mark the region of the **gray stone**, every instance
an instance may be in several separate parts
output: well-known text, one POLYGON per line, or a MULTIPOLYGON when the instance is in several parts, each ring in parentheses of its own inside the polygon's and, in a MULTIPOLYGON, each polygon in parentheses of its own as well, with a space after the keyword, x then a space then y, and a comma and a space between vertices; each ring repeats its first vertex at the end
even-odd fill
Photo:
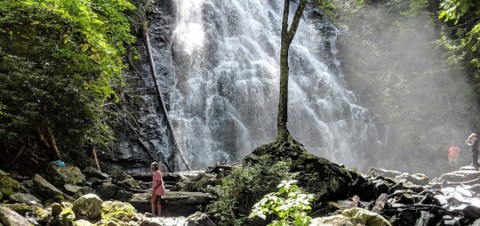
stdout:
POLYGON ((105 182, 101 185, 96 187, 95 190, 98 195, 103 199, 107 200, 108 199, 113 199, 115 195, 120 188, 116 185, 115 185, 110 182, 105 182))
POLYGON ((63 209, 61 204, 57 203, 53 203, 51 207, 52 216, 56 216, 60 215, 61 211, 62 213, 62 209, 63 209))
POLYGON ((49 178, 52 184, 53 184, 58 187, 62 187, 65 184, 81 185, 85 185, 86 180, 86 176, 82 173, 78 167, 70 166, 58 166, 53 164, 49 164, 47 168, 47 172, 49 173, 49 178))
POLYGON ((215 223, 209 218, 207 214, 198 211, 193 214, 187 217, 187 222, 186 226, 215 226, 215 223))
POLYGON ((63 190, 64 190, 66 194, 70 195, 74 195, 82 189, 82 187, 70 184, 66 184, 63 186, 63 190))
POLYGON ((24 203, 38 206, 43 208, 43 205, 41 201, 37 198, 31 194, 27 193, 16 193, 11 195, 10 196, 10 200, 14 201, 18 203, 24 203))
POLYGON ((0 223, 6 226, 27 226, 34 225, 31 223, 25 218, 19 214, 14 211, 9 209, 5 207, 0 207, 0 223))
POLYGON ((99 219, 101 215, 101 206, 103 202, 97 195, 93 194, 87 194, 74 201, 72 209, 77 217, 86 217, 87 219, 94 220, 99 219))
POLYGON ((33 178, 34 187, 34 191, 41 196, 47 199, 52 198, 56 198, 59 196, 64 196, 65 194, 38 174, 35 174, 33 178))
POLYGON ((312 219, 310 226, 336 226, 340 225, 345 226, 355 226, 350 220, 348 217, 341 215, 334 215, 332 216, 317 218, 312 219))
MULTIPOLYGON (((198 206, 206 206, 213 198, 210 194, 198 192, 187 192, 167 191, 162 198, 162 216, 183 216, 195 213, 198 206)), ((150 212, 150 201, 151 193, 149 192, 147 193, 141 193, 133 194, 132 198, 128 201, 140 212, 150 212)))

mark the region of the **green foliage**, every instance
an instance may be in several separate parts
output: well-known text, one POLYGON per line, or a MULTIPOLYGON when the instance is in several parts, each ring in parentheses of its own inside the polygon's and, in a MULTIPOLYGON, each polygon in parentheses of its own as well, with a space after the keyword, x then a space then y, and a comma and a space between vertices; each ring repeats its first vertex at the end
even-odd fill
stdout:
POLYGON ((77 152, 80 147, 87 142, 97 145, 105 145, 113 139, 113 134, 106 121, 108 115, 105 106, 118 100, 115 89, 122 86, 121 72, 124 67, 123 57, 126 53, 126 47, 136 40, 130 33, 130 25, 127 13, 136 8, 127 0, 28 0, 22 1, 6 0, 0 2, 0 133, 5 149, 16 149, 24 144, 40 143, 41 136, 51 144, 57 142, 61 150, 77 152), (48 136, 50 130, 53 138, 48 136))
POLYGON ((449 59, 459 59, 458 61, 464 63, 471 74, 472 80, 477 93, 480 94, 480 2, 465 0, 443 0, 440 4, 440 9, 439 18, 444 20, 446 23, 446 32, 444 33, 445 39, 451 39, 453 43, 442 42, 445 48, 450 51, 450 55, 449 59), (454 25, 447 23, 453 21, 454 25))
POLYGON ((440 8, 442 9, 439 14, 439 18, 444 20, 446 22, 451 20, 455 21, 455 25, 456 24, 460 21, 458 20, 467 13, 473 5, 475 3, 473 3, 469 0, 442 0, 440 4, 440 8))
POLYGON ((272 214, 277 216, 278 218, 267 225, 274 226, 286 226, 290 225, 301 226, 310 225, 312 218, 307 215, 307 211, 311 210, 311 203, 314 197, 312 194, 304 194, 302 190, 296 185, 297 181, 293 180, 287 181, 285 180, 280 183, 278 192, 270 193, 266 195, 258 202, 254 205, 249 218, 259 217, 265 220, 267 216, 272 214))
POLYGON ((290 166, 290 162, 279 162, 261 161, 252 167, 248 167, 241 169, 234 169, 231 174, 222 179, 222 184, 215 187, 215 191, 217 196, 217 201, 206 208, 208 212, 216 221, 220 225, 248 225, 248 216, 254 203, 266 194, 274 191, 281 180, 294 176, 288 173, 290 166))

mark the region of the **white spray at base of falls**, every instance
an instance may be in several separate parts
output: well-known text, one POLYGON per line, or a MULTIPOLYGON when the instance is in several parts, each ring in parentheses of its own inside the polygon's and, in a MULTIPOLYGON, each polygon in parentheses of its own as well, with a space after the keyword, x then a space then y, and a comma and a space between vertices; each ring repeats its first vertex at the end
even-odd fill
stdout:
MULTIPOLYGON (((173 80, 175 86, 170 88, 169 115, 179 144, 193 168, 200 168, 224 160, 237 161, 256 147, 273 141, 276 134, 276 121, 278 102, 280 34, 283 5, 283 1, 239 0, 175 0, 176 16, 171 49, 174 66, 173 80)), ((330 24, 323 24, 321 29, 313 20, 302 19, 290 49, 289 113, 287 125, 293 137, 303 144, 311 153, 351 167, 366 168, 366 158, 378 151, 379 141, 377 131, 368 110, 359 105, 354 94, 346 89, 336 56, 335 42, 339 31, 330 24)), ((290 10, 293 14, 296 5, 290 10)))

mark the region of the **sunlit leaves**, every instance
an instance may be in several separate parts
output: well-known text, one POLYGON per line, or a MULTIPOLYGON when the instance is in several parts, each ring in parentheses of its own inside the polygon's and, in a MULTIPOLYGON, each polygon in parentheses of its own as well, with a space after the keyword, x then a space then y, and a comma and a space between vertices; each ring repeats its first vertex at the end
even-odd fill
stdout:
POLYGON ((118 100, 113 88, 122 85, 121 71, 124 67, 122 58, 126 51, 125 47, 136 39, 130 33, 130 25, 127 15, 135 7, 127 0, 22 0, 5 0, 0 2, 0 84, 2 95, 0 99, 0 135, 7 135, 20 142, 20 137, 27 137, 34 127, 46 124, 52 127, 60 144, 70 145, 81 144, 87 140, 94 143, 101 143, 112 139, 112 133, 105 121, 105 103, 118 100))
POLYGON ((470 0, 443 0, 440 4, 440 8, 442 9, 440 12, 439 17, 440 19, 444 19, 444 21, 449 21, 454 20, 456 25, 457 24, 460 18, 466 14, 470 9, 473 5, 470 0))
POLYGON ((304 194, 300 188, 296 185, 297 181, 295 180, 283 180, 278 187, 279 191, 265 195, 261 200, 254 205, 249 217, 259 217, 265 220, 268 215, 275 215, 279 218, 274 220, 268 225, 275 226, 291 225, 300 226, 309 225, 311 221, 311 217, 307 216, 307 212, 311 210, 311 203, 314 197, 312 194, 304 194))

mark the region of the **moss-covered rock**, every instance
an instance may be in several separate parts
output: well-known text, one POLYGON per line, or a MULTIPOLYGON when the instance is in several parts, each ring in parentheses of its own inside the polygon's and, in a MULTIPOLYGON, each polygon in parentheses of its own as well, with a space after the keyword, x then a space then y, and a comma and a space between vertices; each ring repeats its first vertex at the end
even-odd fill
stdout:
POLYGON ((125 202, 113 201, 107 201, 103 203, 102 202, 101 208, 102 206, 102 219, 107 221, 111 219, 117 219, 122 220, 126 219, 130 220, 135 216, 136 212, 135 208, 130 204, 125 202))
POLYGON ((360 196, 361 200, 372 200, 375 196, 375 187, 358 173, 352 170, 349 170, 324 158, 318 157, 308 153, 301 144, 292 139, 287 142, 276 142, 258 147, 249 155, 244 158, 244 165, 249 166, 256 164, 259 161, 268 161, 272 163, 288 160, 292 162, 290 170, 291 173, 297 173, 297 178, 299 181, 299 186, 303 188, 307 192, 317 195, 317 201, 336 200, 348 198, 354 195, 360 196))
POLYGON ((103 202, 97 195, 93 194, 88 194, 79 198, 73 203, 73 207, 72 209, 77 217, 85 217, 88 219, 93 220, 97 220, 101 217, 102 209, 102 204, 103 202))
POLYGON ((17 181, 6 175, 2 174, 0 174, 0 182, 1 180, 0 187, 0 192, 2 197, 4 196, 8 196, 12 194, 20 189, 20 183, 17 181))
POLYGON ((16 203, 12 204, 1 204, 1 206, 5 207, 14 211, 22 216, 25 216, 26 212, 31 213, 32 217, 33 217, 40 223, 47 223, 49 214, 47 211, 35 205, 31 205, 23 203, 16 203))
POLYGON ((58 166, 53 164, 49 164, 47 168, 48 177, 51 183, 55 185, 57 187, 64 187, 62 186, 66 184, 79 185, 84 185, 86 181, 86 176, 82 173, 78 167, 68 166, 69 167, 63 166, 58 166))

